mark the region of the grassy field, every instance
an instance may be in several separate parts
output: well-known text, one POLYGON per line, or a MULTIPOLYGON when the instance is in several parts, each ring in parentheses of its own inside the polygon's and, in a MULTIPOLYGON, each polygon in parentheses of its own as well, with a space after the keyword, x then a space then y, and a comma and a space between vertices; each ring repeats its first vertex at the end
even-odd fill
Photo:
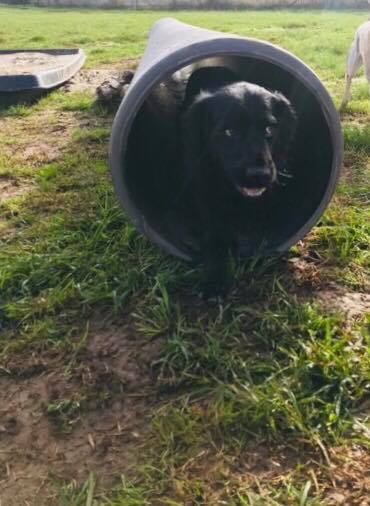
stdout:
MULTIPOLYGON (((152 22, 169 13, 22 8, 0 7, 0 44, 2 48, 79 46, 87 51, 88 61, 76 84, 55 92, 36 104, 3 109, 0 114, 0 500, 2 506, 38 505, 93 506, 196 505, 367 505, 370 494, 370 354, 369 241, 370 103, 366 81, 361 75, 354 81, 353 100, 342 117, 345 139, 345 163, 340 185, 325 215, 309 235, 282 258, 246 262, 235 266, 236 290, 222 303, 206 302, 198 298, 199 269, 166 256, 136 232, 116 202, 107 168, 107 146, 113 115, 94 104, 94 86, 121 66, 133 66, 145 47, 145 36, 152 22)), ((343 86, 345 56, 356 26, 366 17, 363 12, 290 11, 248 12, 177 12, 170 15, 186 22, 272 41, 304 59, 320 75, 338 105, 343 86)))

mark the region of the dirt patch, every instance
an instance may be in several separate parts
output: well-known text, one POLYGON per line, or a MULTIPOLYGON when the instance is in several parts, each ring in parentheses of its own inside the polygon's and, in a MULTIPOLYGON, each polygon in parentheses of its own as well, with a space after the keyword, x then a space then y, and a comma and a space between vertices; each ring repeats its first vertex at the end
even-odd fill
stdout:
POLYGON ((342 287, 335 285, 330 285, 327 289, 321 290, 315 293, 316 298, 329 310, 335 310, 345 314, 348 320, 359 319, 364 315, 370 312, 370 294, 358 292, 347 291, 342 287))
POLYGON ((367 126, 369 122, 369 115, 365 112, 361 113, 357 112, 346 111, 348 112, 342 112, 341 114, 341 118, 343 127, 345 126, 360 127, 367 126))
POLYGON ((25 117, 8 117, 0 118, 1 141, 1 152, 3 159, 3 164, 8 167, 6 174, 0 177, 0 201, 19 196, 31 189, 34 177, 37 173, 37 168, 45 164, 51 163, 59 160, 64 152, 70 148, 73 133, 79 130, 83 131, 92 128, 109 126, 112 121, 110 117, 97 117, 84 115, 77 111, 56 111, 52 109, 46 109, 25 117))
POLYGON ((181 477, 186 480, 201 479, 206 504, 215 504, 228 503, 230 489, 245 490, 253 500, 254 494, 266 498, 266 504, 272 504, 269 498, 273 489, 285 488, 290 479, 302 484, 302 490, 306 483, 310 481, 309 498, 320 498, 320 504, 331 506, 370 506, 370 453, 366 448, 356 445, 345 447, 325 449, 325 457, 320 449, 303 451, 289 446, 282 446, 270 448, 266 445, 255 444, 251 442, 236 456, 226 456, 221 453, 216 454, 209 448, 205 448, 183 465, 179 471, 180 480, 176 482, 172 494, 179 500, 183 499, 186 504, 186 496, 181 487, 181 477), (227 487, 219 485, 226 482, 227 487))
MULTIPOLYGON (((355 185, 361 181, 367 181, 367 176, 370 170, 370 162, 367 160, 366 166, 360 170, 356 170, 356 164, 360 164, 361 168, 365 164, 363 152, 362 154, 361 151, 359 153, 347 152, 344 153, 344 161, 343 166, 341 171, 340 180, 344 183, 351 185, 355 185)), ((343 198, 337 195, 333 198, 339 200, 339 201, 343 198)))
POLYGON ((249 482, 252 488, 258 493, 264 494, 263 488, 265 484, 276 486, 286 483, 286 479, 294 475, 304 483, 311 482, 310 497, 320 497, 325 505, 332 506, 370 506, 370 451, 361 445, 353 445, 349 447, 340 447, 327 449, 325 457, 321 452, 306 451, 302 461, 302 454, 292 448, 281 447, 280 451, 271 451, 264 447, 249 448, 242 459, 236 462, 231 476, 237 476, 240 486, 244 485, 249 482))
MULTIPOLYGON (((332 506, 344 505, 359 506, 370 506, 370 450, 357 445, 347 448, 338 448, 330 450, 330 457, 331 461, 330 466, 327 470, 330 476, 332 483, 332 487, 327 487, 324 492, 323 496, 326 501, 325 504, 332 506)), ((329 480, 325 480, 326 484, 329 480)))
POLYGON ((122 73, 126 70, 132 70, 136 69, 138 63, 138 59, 126 59, 114 65, 105 66, 97 69, 82 69, 69 80, 61 89, 67 92, 85 91, 89 90, 95 93, 95 89, 105 81, 114 78, 119 79, 122 73))
POLYGON ((18 180, 6 177, 0 177, 0 203, 5 201, 5 200, 19 196, 28 191, 31 186, 27 184, 20 184, 18 180))
POLYGON ((39 506, 59 504, 54 487, 50 483, 50 479, 84 481, 92 471, 98 478, 98 485, 107 486, 121 473, 128 472, 135 463, 148 423, 148 415, 155 399, 153 394, 150 364, 157 355, 161 343, 144 341, 127 327, 105 324, 105 328, 95 325, 86 344, 72 357, 57 358, 49 357, 26 359, 7 364, 0 382, 0 498, 5 506, 39 506))
POLYGON ((324 261, 316 251, 307 251, 302 252, 302 256, 290 258, 287 263, 289 271, 297 286, 304 287, 317 288, 323 283, 321 269, 324 261))
POLYGON ((32 189, 34 176, 39 166, 58 160, 63 150, 67 149, 73 130, 84 126, 82 121, 74 112, 58 112, 47 110, 22 118, 13 118, 9 117, 0 119, 0 126, 2 138, 6 140, 1 146, 2 155, 4 160, 4 165, 8 167, 6 174, 0 177, 0 202, 4 202, 9 199, 20 196, 32 189))
POLYGON ((11 140, 11 142, 3 143, 2 148, 2 154, 9 159, 9 164, 14 164, 27 162, 27 166, 35 166, 56 160, 59 156, 64 147, 68 144, 73 130, 79 128, 81 124, 81 119, 76 112, 48 110, 44 110, 25 117, 7 117, 0 120, 2 136, 11 140))
MULTIPOLYGON (((1 144, 2 156, 9 160, 9 166, 26 162, 28 167, 51 162, 59 158, 61 153, 69 143, 74 130, 92 127, 101 127, 111 123, 111 118, 88 116, 80 111, 60 111, 52 109, 44 109, 40 111, 36 111, 25 117, 17 117, 7 116, 0 118, 1 144)), ((97 87, 104 81, 112 77, 119 77, 124 70, 136 68, 137 60, 123 60, 118 64, 95 69, 83 69, 79 72, 60 89, 67 93, 88 90, 93 95, 97 87)))
POLYGON ((37 162, 41 163, 50 162, 56 160, 60 155, 60 150, 57 146, 49 144, 43 141, 41 141, 33 145, 29 145, 25 150, 23 154, 24 160, 30 160, 33 162, 37 162))
MULTIPOLYGON (((57 111, 53 109, 45 109, 37 111, 26 117, 18 117, 6 116, 0 119, 2 156, 11 157, 13 161, 27 161, 28 165, 35 165, 52 161, 58 158, 60 153, 69 141, 73 130, 90 126, 103 126, 108 120, 102 117, 92 117, 86 118, 82 111, 57 111)), ((104 81, 112 77, 119 77, 124 70, 136 68, 137 60, 129 59, 116 64, 96 69, 82 69, 60 89, 65 92, 88 91, 93 95, 97 87, 104 81)))
MULTIPOLYGON (((267 487, 278 487, 290 475, 294 474, 298 465, 304 466, 307 470, 311 463, 311 455, 307 454, 304 463, 298 451, 286 447, 270 448, 266 445, 251 442, 237 455, 227 455, 222 452, 215 452, 211 447, 205 448, 192 457, 179 469, 174 482, 174 490, 170 492, 170 496, 175 498, 179 504, 191 504, 186 495, 186 490, 182 490, 181 481, 201 480, 203 504, 211 505, 222 504, 230 504, 230 490, 235 489, 241 491, 248 491, 252 500, 254 493, 267 497, 271 494, 267 487)), ((257 501, 250 504, 261 504, 257 501)), ((269 501, 265 504, 274 504, 269 501)))

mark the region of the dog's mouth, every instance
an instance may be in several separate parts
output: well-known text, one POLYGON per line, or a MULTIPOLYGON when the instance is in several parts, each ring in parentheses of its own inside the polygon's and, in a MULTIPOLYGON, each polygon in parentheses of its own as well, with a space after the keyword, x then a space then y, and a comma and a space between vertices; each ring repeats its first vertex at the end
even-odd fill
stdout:
POLYGON ((241 194, 246 197, 253 198, 258 198, 262 196, 267 189, 267 187, 244 187, 238 186, 238 189, 241 194))

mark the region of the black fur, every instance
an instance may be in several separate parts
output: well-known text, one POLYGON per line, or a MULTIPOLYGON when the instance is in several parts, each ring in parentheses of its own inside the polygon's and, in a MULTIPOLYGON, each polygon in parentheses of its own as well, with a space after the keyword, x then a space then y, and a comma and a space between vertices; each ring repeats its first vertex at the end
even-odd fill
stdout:
POLYGON ((229 285, 228 256, 238 236, 239 228, 237 207, 240 200, 263 201, 276 187, 279 169, 285 165, 297 122, 294 110, 287 98, 281 94, 244 81, 238 81, 232 71, 217 68, 197 70, 190 78, 186 91, 181 123, 182 154, 184 162, 185 180, 190 181, 196 212, 202 231, 201 245, 205 267, 203 293, 207 296, 223 294, 229 285))

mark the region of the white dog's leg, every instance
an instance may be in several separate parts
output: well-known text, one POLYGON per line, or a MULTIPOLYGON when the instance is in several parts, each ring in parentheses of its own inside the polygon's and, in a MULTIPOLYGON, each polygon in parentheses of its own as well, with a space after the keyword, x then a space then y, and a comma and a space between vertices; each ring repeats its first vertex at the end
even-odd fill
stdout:
POLYGON ((350 90, 352 79, 362 64, 362 58, 358 48, 358 41, 356 36, 353 42, 349 52, 347 63, 346 80, 345 89, 340 109, 343 109, 347 104, 350 99, 350 90))
POLYGON ((369 85, 369 95, 370 93, 370 47, 369 47, 366 54, 364 54, 364 65, 365 75, 369 85))
POLYGON ((359 51, 361 55, 364 66, 365 75, 370 87, 370 21, 368 21, 361 26, 360 25, 359 32, 359 51))

